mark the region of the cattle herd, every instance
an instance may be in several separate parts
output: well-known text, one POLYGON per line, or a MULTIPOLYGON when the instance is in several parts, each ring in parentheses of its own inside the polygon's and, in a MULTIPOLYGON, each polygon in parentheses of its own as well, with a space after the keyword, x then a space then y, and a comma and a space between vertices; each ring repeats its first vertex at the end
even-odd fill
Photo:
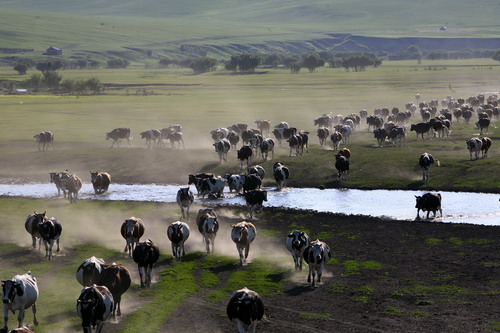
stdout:
MULTIPOLYGON (((341 144, 347 145, 364 120, 368 126, 368 130, 373 132, 378 147, 402 147, 406 146, 407 124, 413 119, 417 120, 410 125, 410 131, 415 131, 417 140, 445 138, 451 134, 453 121, 469 123, 474 113, 478 119, 475 124, 481 137, 467 138, 466 145, 472 159, 486 158, 492 139, 483 136, 483 132, 487 133, 492 121, 498 119, 500 112, 497 95, 488 96, 479 95, 466 99, 456 99, 449 97, 440 101, 405 104, 405 110, 383 108, 374 110, 373 116, 365 110, 347 116, 326 114, 314 120, 320 146, 327 146, 329 138, 332 143, 339 181, 346 180, 349 170, 351 151, 346 147, 340 148, 341 144)), ((210 132, 220 163, 227 161, 229 151, 234 150, 240 163, 240 173, 217 176, 211 173, 189 174, 187 183, 196 188, 198 198, 223 198, 224 187, 228 186, 230 193, 243 194, 251 220, 263 207, 263 202, 267 200, 267 191, 260 189, 266 172, 262 166, 253 164, 251 160, 260 154, 264 160, 274 159, 275 141, 279 147, 284 141, 288 143, 290 156, 298 156, 308 152, 309 132, 292 127, 286 122, 281 122, 272 128, 269 120, 256 120, 257 129, 249 129, 248 125, 239 123, 225 128, 218 128, 210 132), (244 145, 237 149, 239 141, 244 145), (274 139, 269 137, 272 132, 274 139)), ((103 259, 92 257, 87 259, 77 268, 76 277, 83 288, 77 302, 77 313, 81 318, 84 332, 101 331, 104 322, 109 318, 121 315, 120 304, 121 296, 131 286, 131 274, 124 265, 113 263, 107 265, 103 259)), ((125 250, 138 266, 141 288, 151 288, 153 266, 159 260, 160 248, 150 239, 140 242, 147 226, 140 218, 130 217, 123 222, 120 231, 125 241, 125 250)), ((314 287, 320 282, 325 264, 331 256, 329 245, 317 239, 312 241, 304 231, 295 230, 286 237, 285 245, 291 254, 297 271, 302 271, 303 260, 310 266, 307 281, 314 287)), ((39 295, 36 278, 29 272, 2 282, 5 326, 7 332, 8 311, 19 311, 17 332, 29 332, 31 328, 23 327, 24 310, 32 306, 35 326, 38 322, 36 316, 36 301, 39 295)), ((255 331, 256 324, 264 315, 263 299, 254 291, 244 288, 234 292, 227 306, 227 315, 230 320, 235 320, 240 332, 255 331)), ((47 217, 45 213, 34 212, 25 220, 25 228, 31 236, 33 248, 40 247, 43 240, 48 260, 53 258, 52 248, 56 243, 58 253, 62 227, 55 217, 47 217)), ((246 266, 251 244, 257 236, 257 228, 252 222, 242 221, 231 226, 231 238, 237 248, 240 266, 246 266)), ((173 125, 162 129, 149 129, 140 133, 148 149, 163 147, 163 139, 170 140, 172 148, 184 146, 181 125, 173 125)), ((199 209, 196 219, 196 226, 205 243, 207 254, 213 253, 219 224, 217 213, 211 208, 199 209)), ((66 171, 50 173, 50 181, 54 183, 60 196, 60 191, 72 202, 77 202, 82 183, 81 178, 66 171)), ((171 250, 176 260, 181 260, 185 253, 185 244, 190 234, 190 228, 187 222, 177 221, 170 224, 167 229, 167 236, 172 246, 171 250)), ((440 193, 426 193, 416 197, 417 219, 420 219, 420 211, 427 212, 426 219, 432 211, 435 218, 438 211, 442 217, 440 193)), ((177 202, 181 210, 181 219, 190 221, 190 207, 196 199, 189 187, 181 187, 177 194, 177 202)), ((275 161, 271 172, 276 184, 276 190, 282 190, 291 175, 289 168, 283 162, 275 161)), ((91 172, 91 180, 96 195, 106 192, 111 182, 111 176, 108 172, 91 172)), ((113 140, 111 147, 119 147, 121 139, 129 143, 132 138, 129 128, 117 128, 106 134, 106 140, 113 140)), ((429 181, 429 168, 440 163, 429 153, 425 152, 417 159, 422 171, 422 181, 429 181)), ((39 150, 44 151, 51 145, 55 150, 53 132, 43 132, 34 136, 39 150)))

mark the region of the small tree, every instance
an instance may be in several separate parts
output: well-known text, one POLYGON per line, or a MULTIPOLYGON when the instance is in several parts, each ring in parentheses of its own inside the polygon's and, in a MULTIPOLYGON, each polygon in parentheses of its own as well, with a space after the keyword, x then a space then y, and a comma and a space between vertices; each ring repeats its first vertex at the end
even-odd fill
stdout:
POLYGON ((104 86, 98 78, 93 77, 93 78, 88 79, 85 84, 87 89, 93 94, 97 94, 101 93, 104 88, 104 86))
POLYGON ((311 73, 315 72, 316 68, 324 66, 324 60, 320 58, 316 55, 314 54, 311 54, 304 56, 302 62, 302 66, 308 68, 309 72, 311 73))
POLYGON ((204 73, 210 71, 214 71, 217 63, 217 60, 212 58, 206 57, 198 57, 191 62, 189 66, 193 70, 195 74, 199 74, 204 73))
POLYGON ((13 69, 17 71, 19 75, 25 75, 27 74, 27 70, 32 66, 28 63, 24 62, 19 62, 13 69))
POLYGON ((65 79, 61 81, 60 88, 63 93, 71 94, 75 91, 76 81, 73 79, 65 79))
POLYGON ((42 81, 42 75, 39 73, 35 73, 31 75, 30 78, 21 82, 21 86, 25 88, 30 89, 34 91, 38 91, 41 85, 42 81))
POLYGON ((500 61, 500 50, 499 50, 495 52, 492 57, 493 60, 500 61))
POLYGON ((62 75, 61 75, 56 71, 46 71, 44 72, 43 73, 43 79, 42 81, 44 85, 50 89, 55 90, 59 88, 60 83, 62 79, 62 75))
POLYGON ((288 66, 290 69, 292 74, 299 74, 301 68, 301 64, 297 62, 293 63, 292 63, 288 66))

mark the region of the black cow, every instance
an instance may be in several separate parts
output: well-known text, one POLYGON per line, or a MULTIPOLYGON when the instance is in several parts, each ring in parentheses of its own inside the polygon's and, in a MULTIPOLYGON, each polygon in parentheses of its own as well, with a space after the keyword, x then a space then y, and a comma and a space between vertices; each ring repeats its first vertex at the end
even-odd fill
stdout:
POLYGON ((416 139, 418 140, 419 135, 421 136, 424 141, 424 134, 429 132, 431 126, 432 125, 427 122, 420 122, 422 123, 413 124, 411 125, 410 130, 411 131, 415 131, 416 133, 416 139))
POLYGON ((483 129, 486 129, 486 133, 488 133, 488 129, 490 125, 490 119, 488 118, 481 118, 476 122, 476 126, 479 130, 480 128, 480 135, 484 134, 483 133, 483 129))
POLYGON ((240 140, 240 138, 237 132, 233 131, 232 131, 228 134, 227 138, 229 141, 231 145, 231 148, 237 149, 237 145, 240 140))
POLYGON ((177 193, 176 200, 178 204, 181 209, 182 214, 182 218, 185 219, 187 215, 188 220, 189 218, 189 213, 190 207, 194 201, 194 196, 189 187, 185 188, 180 188, 177 193), (186 214, 185 212, 186 209, 186 214))
POLYGON ((268 200, 267 199, 267 191, 258 190, 254 190, 245 193, 245 199, 249 213, 250 218, 254 218, 255 212, 261 212, 263 208, 263 202, 268 200))
POLYGON ((132 255, 133 259, 138 265, 138 269, 140 277, 141 288, 151 288, 151 279, 152 269, 155 263, 158 261, 160 253, 159 248, 154 242, 147 238, 146 241, 138 243, 134 250, 132 255))
POLYGON ((346 180, 346 176, 349 170, 349 166, 350 162, 349 161, 346 157, 336 153, 335 158, 336 158, 335 167, 338 171, 338 179, 341 180, 346 180))
POLYGON ((106 133, 106 140, 112 139, 114 141, 113 142, 111 146, 112 149, 114 145, 116 142, 118 147, 119 147, 120 141, 120 139, 126 139, 128 143, 129 147, 130 145, 130 141, 132 138, 130 134, 130 128, 115 128, 110 132, 106 133))
POLYGON ((320 128, 318 128, 317 133, 318 138, 319 138, 320 145, 323 146, 327 144, 327 140, 329 136, 329 132, 328 128, 322 127, 320 128))
POLYGON ((53 257, 52 253, 52 249, 55 241, 57 244, 57 252, 61 251, 60 250, 60 236, 62 232, 62 227, 55 217, 50 218, 45 220, 38 225, 38 229, 41 237, 44 243, 46 252, 46 256, 49 260, 53 257))
POLYGON ((240 172, 243 168, 243 164, 246 159, 247 168, 248 167, 251 165, 251 160, 253 155, 253 151, 251 147, 246 145, 245 145, 237 151, 237 157, 240 161, 240 172))
POLYGON ((427 219, 429 218, 429 214, 432 210, 434 218, 436 216, 436 212, 439 211, 442 218, 441 199, 441 195, 438 193, 427 193, 422 196, 416 196, 416 204, 415 208, 417 208, 417 215, 416 219, 419 220, 420 218, 419 213, 421 209, 423 212, 427 211, 427 219))
POLYGON ((242 177, 244 178, 243 185, 243 193, 254 190, 261 187, 262 183, 261 179, 258 175, 254 174, 251 174, 247 175, 243 175, 242 177))
POLYGON ((294 127, 290 128, 275 128, 273 131, 273 133, 281 146, 281 140, 288 140, 291 136, 296 134, 297 133, 297 129, 294 127))
POLYGON ((120 264, 114 263, 110 265, 104 265, 101 275, 99 284, 107 287, 111 293, 113 297, 114 303, 112 314, 114 319, 116 319, 115 312, 117 316, 121 316, 121 311, 120 307, 121 299, 122 294, 126 292, 129 288, 131 284, 131 278, 129 270, 124 266, 120 264))
POLYGON ((78 267, 76 274, 76 278, 79 283, 84 287, 92 286, 94 284, 98 284, 100 279, 100 275, 102 270, 102 266, 106 264, 103 259, 93 256, 81 262, 83 263, 78 267))
POLYGON ((398 126, 391 129, 388 134, 388 139, 392 141, 393 145, 399 145, 397 146, 405 145, 405 139, 406 135, 405 128, 404 126, 398 126))
POLYGON ((264 305, 260 296, 254 291, 244 288, 234 292, 227 306, 227 315, 230 320, 236 320, 239 333, 240 332, 254 332, 258 321, 262 319, 264 315, 264 305))

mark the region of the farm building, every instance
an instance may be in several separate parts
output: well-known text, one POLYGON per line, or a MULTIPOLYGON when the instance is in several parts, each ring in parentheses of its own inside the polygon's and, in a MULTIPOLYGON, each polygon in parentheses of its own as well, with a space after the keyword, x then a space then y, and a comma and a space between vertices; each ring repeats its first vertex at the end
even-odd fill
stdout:
POLYGON ((62 55, 62 50, 63 49, 51 46, 50 46, 44 54, 45 55, 62 55))

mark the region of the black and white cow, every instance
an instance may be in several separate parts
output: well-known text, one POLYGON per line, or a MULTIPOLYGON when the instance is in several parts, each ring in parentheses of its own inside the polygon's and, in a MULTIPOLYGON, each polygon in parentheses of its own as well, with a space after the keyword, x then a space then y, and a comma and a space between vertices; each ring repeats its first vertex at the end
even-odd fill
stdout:
POLYGON ((3 297, 3 305, 4 325, 3 329, 6 333, 8 329, 8 314, 10 310, 14 315, 16 311, 19 311, 18 316, 18 327, 22 327, 25 315, 25 309, 32 308, 34 319, 34 324, 38 326, 38 321, 36 317, 36 302, 39 296, 39 292, 36 279, 30 271, 21 275, 16 275, 11 279, 2 281, 3 297))
POLYGON ((160 148, 160 147, 162 143, 162 138, 161 131, 157 129, 149 129, 147 130, 139 133, 141 137, 141 139, 146 139, 147 148, 150 149, 151 147, 151 143, 153 143, 153 148, 160 148))
POLYGON ((100 277, 102 270, 103 266, 105 265, 105 261, 101 258, 97 258, 93 256, 81 262, 83 263, 78 267, 76 274, 76 278, 79 283, 84 287, 88 287, 99 283, 100 277))
POLYGON ((320 128, 331 128, 333 120, 333 117, 330 115, 324 115, 316 119, 314 119, 314 126, 318 126, 320 128))
POLYGON ((164 137, 162 135, 162 140, 163 138, 167 139, 169 140, 171 144, 171 148, 174 149, 177 143, 177 149, 181 148, 180 147, 181 142, 184 150, 185 148, 185 144, 183 138, 183 133, 181 132, 171 132, 173 133, 169 133, 164 137))
POLYGON ((267 199, 267 191, 259 190, 253 190, 245 193, 245 199, 246 203, 249 213, 250 218, 254 218, 255 212, 261 212, 263 208, 263 202, 268 200, 267 199))
POLYGON ((231 225, 232 228, 231 233, 231 238, 236 245, 239 254, 240 260, 240 267, 247 263, 246 262, 249 253, 250 245, 254 240, 256 236, 256 228, 252 223, 243 221, 236 224, 231 225))
POLYGON ((260 146, 264 139, 262 135, 260 134, 254 134, 250 140, 249 141, 249 146, 253 149, 255 149, 257 155, 259 148, 260 150, 260 146))
POLYGON ((303 253, 304 258, 305 262, 309 265, 309 270, 307 282, 312 282, 313 287, 315 287, 315 277, 317 274, 317 283, 321 282, 321 278, 325 263, 331 258, 330 248, 327 244, 319 240, 316 240, 311 242, 305 249, 303 253), (311 274, 312 276, 312 281, 311 280, 311 274))
POLYGON ((398 146, 401 147, 401 145, 405 146, 405 143, 406 131, 404 126, 398 126, 391 129, 388 134, 388 139, 392 142, 394 146, 398 146))
POLYGON ((50 182, 55 184, 56 187, 58 192, 58 196, 60 196, 61 189, 63 191, 63 195, 65 199, 66 197, 66 190, 62 188, 61 181, 63 179, 67 179, 70 175, 67 171, 59 172, 53 172, 49 173, 50 178, 50 182))
POLYGON ((219 224, 217 214, 213 209, 209 208, 199 210, 196 222, 197 222, 197 226, 199 231, 202 235, 206 246, 207 253, 213 253, 215 245, 214 241, 219 228, 219 224))
POLYGON ((299 156, 300 152, 301 153, 300 149, 302 145, 302 137, 299 135, 292 135, 287 141, 289 144, 290 151, 289 153, 289 157, 293 156, 292 155, 292 151, 295 150, 295 156, 299 156))
POLYGON ((247 169, 247 173, 248 175, 252 174, 256 174, 257 175, 263 180, 266 174, 265 170, 262 166, 258 165, 254 165, 256 166, 250 167, 247 169))
POLYGON ((35 333, 35 331, 28 325, 24 325, 24 326, 10 330, 10 332, 8 333, 35 333))
POLYGON ((112 139, 113 141, 111 147, 112 149, 114 145, 116 142, 118 147, 119 147, 121 138, 122 139, 126 139, 128 143, 129 147, 130 145, 130 140, 132 140, 131 134, 130 132, 130 128, 116 128, 111 131, 112 132, 107 132, 106 135, 106 140, 112 139))
POLYGON ((274 137, 278 140, 280 147, 281 145, 282 140, 287 140, 293 135, 297 134, 297 129, 294 127, 290 128, 275 128, 273 131, 274 137))
POLYGON ((108 287, 95 285, 83 288, 79 297, 77 300, 77 305, 76 307, 78 316, 82 319, 82 325, 84 333, 91 333, 95 327, 95 333, 101 333, 103 328, 104 322, 108 320, 113 312, 114 304, 113 297, 108 287))
POLYGON ((206 196, 217 198, 219 198, 223 197, 223 191, 226 184, 226 180, 221 178, 222 177, 215 177, 213 178, 206 178, 202 180, 200 188, 200 195, 203 199, 206 196))
POLYGON ((138 243, 133 252, 132 258, 138 265, 138 269, 140 277, 141 288, 151 288, 152 271, 154 264, 158 261, 160 254, 159 248, 154 242, 149 239, 147 239, 143 242, 138 243))
POLYGON ((488 150, 490 149, 492 142, 493 141, 489 138, 487 137, 483 137, 481 138, 482 144, 481 150, 482 156, 482 158, 487 158, 488 150))
POLYGON ((286 239, 285 243, 286 247, 290 252, 294 260, 295 267, 295 271, 302 271, 303 255, 304 250, 306 249, 310 242, 309 236, 303 231, 296 230, 289 234, 286 239))
POLYGON ((423 212, 427 211, 427 219, 429 219, 429 214, 432 210, 434 218, 436 216, 436 212, 439 211, 442 218, 441 199, 441 195, 438 193, 426 193, 422 196, 416 196, 416 204, 415 208, 417 208, 417 215, 416 219, 419 220, 420 218, 419 213, 421 209, 423 212))
POLYGON ((481 151, 482 147, 482 140, 478 138, 471 138, 467 140, 466 141, 467 149, 469 150, 470 156, 470 160, 474 159, 472 157, 473 152, 475 154, 475 158, 476 160, 479 159, 479 155, 481 151))
POLYGON ((288 123, 284 121, 281 122, 276 125, 275 124, 275 128, 279 129, 280 128, 289 129, 290 127, 288 123))
POLYGON ((34 137, 38 146, 38 150, 40 151, 44 151, 48 150, 50 144, 55 151, 54 138, 54 134, 49 131, 45 131, 35 135, 34 137))
POLYGON ((176 221, 169 225, 167 229, 167 235, 171 243, 172 248, 172 252, 174 256, 177 260, 181 260, 181 259, 185 254, 185 250, 184 245, 190 234, 190 230, 189 226, 185 223, 180 221, 176 221))
POLYGON ((290 173, 289 169, 280 162, 276 162, 273 166, 273 175, 277 184, 277 190, 281 190, 285 185, 286 181, 290 177, 290 173))
POLYGON ((109 173, 103 172, 94 172, 90 171, 91 177, 91 182, 93 186, 95 194, 101 194, 107 191, 108 191, 109 186, 111 181, 111 177, 109 173))
POLYGON ((429 170, 434 164, 434 159, 432 155, 426 152, 420 156, 419 161, 419 166, 421 167, 423 174, 423 180, 424 182, 429 180, 429 170))
POLYGON ((176 200, 178 204, 181 209, 182 215, 182 219, 186 219, 186 215, 189 220, 189 210, 194 201, 194 196, 192 192, 189 187, 185 188, 180 188, 177 193, 176 200), (185 212, 186 209, 186 214, 185 212))
POLYGON ((305 148, 307 153, 309 152, 308 146, 309 132, 307 131, 300 131, 298 135, 301 137, 302 141, 300 147, 301 155, 304 151, 304 147, 305 148))
POLYGON ((128 290, 131 284, 131 276, 129 270, 125 266, 120 264, 113 263, 110 265, 104 265, 101 275, 100 282, 99 284, 107 287, 111 293, 114 301, 113 313, 112 314, 114 319, 116 319, 116 315, 121 316, 121 307, 120 309, 121 299, 122 295, 128 290))
POLYGON ((342 135, 342 142, 345 144, 349 143, 350 134, 351 135, 353 130, 351 126, 343 124, 341 125, 337 125, 334 127, 335 131, 340 132, 342 135))
POLYGON ((330 134, 328 133, 330 133, 327 127, 319 127, 317 131, 317 135, 319 139, 320 145, 323 146, 327 144, 327 140, 330 134))
POLYGON ((383 147, 388 134, 386 129, 382 128, 378 128, 373 131, 374 137, 375 139, 376 137, 377 141, 379 147, 383 147))
POLYGON ((135 246, 140 240, 140 239, 144 234, 145 228, 141 218, 131 217, 125 220, 122 224, 120 229, 122 237, 126 240, 126 244, 124 249, 124 253, 128 251, 130 257, 132 257, 132 253, 135 246))
POLYGON ((272 158, 274 159, 274 149, 275 143, 274 145, 274 140, 267 138, 262 141, 260 145, 260 149, 264 160, 267 161, 269 152, 273 153, 272 154, 272 158))
POLYGON ((236 320, 238 331, 240 333, 245 333, 247 332, 252 333, 256 331, 257 322, 263 318, 264 314, 264 304, 259 294, 254 291, 250 290, 245 287, 245 288, 233 292, 226 311, 228 317, 231 321, 236 320))
POLYGON ((214 177, 213 173, 200 173, 195 175, 191 174, 188 175, 188 185, 194 184, 196 189, 197 189, 197 194, 199 198, 201 191, 201 187, 202 183, 205 178, 214 178, 214 177))
POLYGON ((224 177, 226 178, 230 193, 234 190, 236 193, 240 193, 243 188, 243 185, 245 181, 245 177, 244 175, 226 174, 224 177))
POLYGON ((38 243, 39 250, 41 249, 41 245, 42 239, 40 235, 39 228, 38 229, 39 224, 44 222, 47 218, 46 216, 46 212, 42 213, 37 213, 36 211, 32 214, 31 214, 26 218, 25 223, 25 228, 27 232, 31 235, 32 239, 32 246, 35 250, 36 246, 37 239, 39 244, 38 243))
POLYGON ((245 145, 237 151, 237 157, 240 161, 240 171, 243 170, 243 167, 244 162, 245 160, 248 168, 251 164, 252 157, 253 155, 253 151, 251 147, 246 145, 245 145))
POLYGON ((213 144, 215 148, 215 152, 217 152, 220 160, 221 165, 222 164, 222 160, 227 161, 227 156, 229 149, 230 151, 231 145, 228 139, 223 139, 213 144))
POLYGON ((39 232, 42 239, 44 243, 46 252, 46 256, 49 260, 53 258, 52 249, 55 241, 57 243, 57 247, 56 251, 59 252, 60 250, 60 238, 62 231, 62 227, 55 217, 50 218, 45 220, 38 225, 39 232))
POLYGON ((218 142, 222 140, 223 139, 227 138, 227 134, 228 135, 230 130, 226 128, 219 128, 210 132, 211 136, 214 141, 214 142, 218 142))
POLYGON ((337 169, 338 173, 338 179, 341 180, 346 180, 346 177, 349 170, 349 166, 350 162, 349 161, 346 157, 336 153, 335 158, 336 158, 335 167, 337 169))

